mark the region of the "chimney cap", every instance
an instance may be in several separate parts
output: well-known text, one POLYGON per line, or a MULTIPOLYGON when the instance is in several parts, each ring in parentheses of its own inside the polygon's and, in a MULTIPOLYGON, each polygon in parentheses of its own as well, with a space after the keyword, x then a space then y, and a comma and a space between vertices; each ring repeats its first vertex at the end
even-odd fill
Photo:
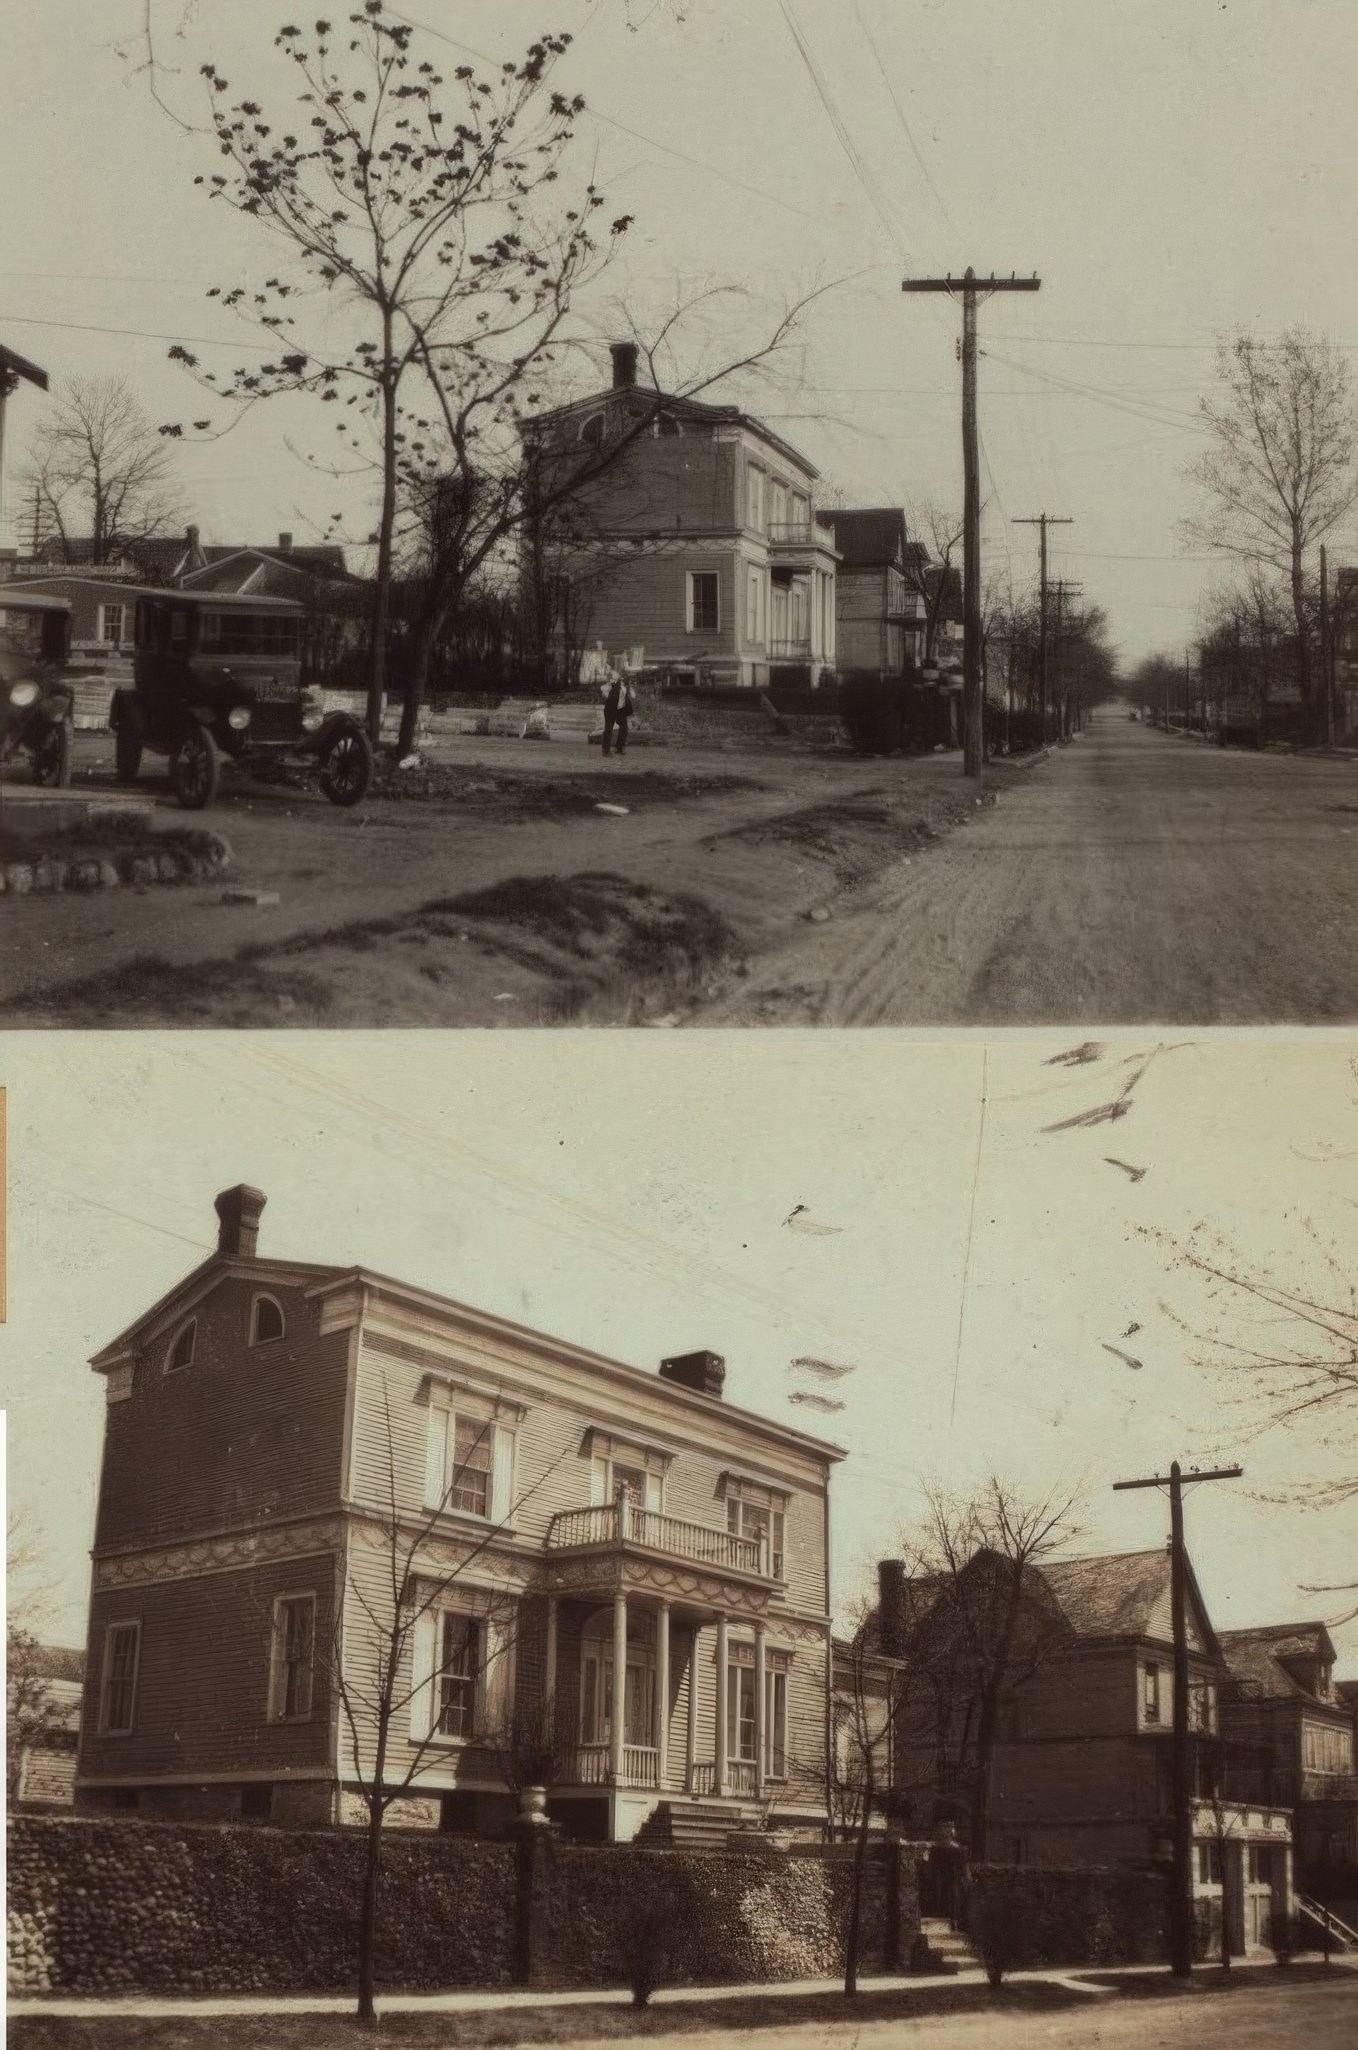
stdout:
POLYGON ((662 1359, 659 1369, 660 1376, 691 1391, 717 1398, 722 1396, 725 1377, 725 1357, 709 1350, 703 1349, 662 1359))
POLYGON ((219 1221, 218 1254, 227 1257, 254 1258, 257 1247, 261 1214, 268 1200, 263 1192, 247 1184, 238 1184, 220 1192, 213 1201, 219 1221))

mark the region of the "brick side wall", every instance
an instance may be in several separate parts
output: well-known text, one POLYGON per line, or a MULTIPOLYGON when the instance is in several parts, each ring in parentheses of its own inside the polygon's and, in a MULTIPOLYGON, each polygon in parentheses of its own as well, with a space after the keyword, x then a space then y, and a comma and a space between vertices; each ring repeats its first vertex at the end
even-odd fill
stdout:
POLYGON ((1006 1970, 1080 1964, 1160 1963, 1166 1959, 1164 1881, 1157 1873, 1094 1868, 1072 1869, 982 1865, 972 1868, 966 1922, 975 1943, 988 1963, 992 1955, 1006 1970))
POLYGON ((162 1369, 173 1333, 166 1333, 137 1360, 132 1396, 108 1407, 95 1548, 172 1540, 282 1514, 307 1514, 338 1506, 341 1479, 348 1335, 319 1336, 316 1306, 297 1288, 227 1279, 198 1305, 194 1363, 168 1375, 162 1369), (282 1340, 252 1348, 247 1344, 251 1301, 262 1288, 280 1299, 287 1325, 282 1340))
POLYGON ((326 1677, 336 1569, 333 1556, 279 1561, 242 1571, 95 1592, 91 1606, 90 1654, 82 1712, 81 1773, 97 1776, 253 1772, 262 1780, 292 1771, 325 1766, 329 1755, 329 1702, 326 1677), (267 1721, 272 1614, 276 1596, 314 1592, 317 1639, 311 1716, 302 1723, 267 1721), (135 1620, 142 1625, 133 1732, 124 1736, 102 1736, 99 1731, 104 1635, 107 1624, 135 1620))
MULTIPOLYGON (((391 1990, 527 1984, 586 1988, 625 1984, 637 1948, 659 1943, 662 1983, 768 1982, 841 1970, 851 1882, 851 1853, 685 1853, 571 1845, 543 1838, 526 1845, 444 1836, 414 1839, 389 1834, 384 1846, 379 1928, 379 1986, 391 1990)), ((353 1988, 363 1845, 357 1835, 20 1817, 11 1822, 9 1851, 10 1991, 119 1992, 345 1991, 353 1988)), ((874 1849, 865 1887, 861 1963, 869 1971, 907 1959, 918 1922, 911 1850, 886 1843, 874 1849)))

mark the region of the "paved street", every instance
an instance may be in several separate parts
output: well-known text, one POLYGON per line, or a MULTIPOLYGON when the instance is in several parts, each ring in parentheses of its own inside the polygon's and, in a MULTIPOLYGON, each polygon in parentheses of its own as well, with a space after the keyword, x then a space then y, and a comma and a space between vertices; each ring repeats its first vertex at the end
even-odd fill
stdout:
POLYGON ((1234 1024, 1343 1021, 1358 1017, 1358 760, 1228 751, 1162 735, 1109 709, 1077 741, 1028 773, 1023 787, 920 861, 899 867, 829 924, 762 959, 747 983, 705 1014, 704 1022, 864 1024, 1037 1024, 1060 1021, 1234 1024))

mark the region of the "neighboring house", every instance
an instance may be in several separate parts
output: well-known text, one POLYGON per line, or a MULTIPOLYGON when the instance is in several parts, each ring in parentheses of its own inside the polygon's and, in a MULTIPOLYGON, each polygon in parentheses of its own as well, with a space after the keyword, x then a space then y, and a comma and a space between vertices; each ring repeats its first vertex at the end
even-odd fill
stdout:
MULTIPOLYGON (((1160 1551, 1043 1561, 1026 1568, 1006 1682, 995 1703, 997 1731, 989 1794, 988 1857, 1006 1862, 1069 1866, 1162 1863, 1172 1835, 1171 1748, 1174 1685, 1169 1554, 1160 1551)), ((952 1818, 966 1835, 975 1770, 974 1740, 980 1705, 970 1677, 978 1644, 987 1657, 1007 1613, 1013 1566, 993 1553, 979 1552, 953 1581, 909 1585, 895 1561, 883 1564, 884 1646, 906 1661, 895 1750, 901 1812, 908 1826, 927 1835, 938 1820, 952 1818)), ((1235 1949, 1266 1944, 1272 1920, 1292 1911, 1291 1832, 1286 1807, 1237 1793, 1221 1740, 1220 1699, 1230 1673, 1190 1567, 1188 1577, 1189 1725, 1193 1749, 1194 1895, 1219 1904, 1226 1866, 1235 1949)))
POLYGON ((1333 1678, 1334 1646, 1323 1622, 1303 1622, 1221 1633, 1221 1644, 1230 1679, 1223 1693, 1223 1734, 1234 1758, 1233 1785, 1249 1798, 1292 1809, 1299 1883, 1305 1888, 1321 1873, 1339 1868, 1358 1873, 1358 1778, 1355 1774, 1355 1717, 1353 1703, 1333 1678))
POLYGON ((925 600, 919 586, 928 557, 922 544, 909 540, 904 511, 897 508, 835 510, 823 516, 832 528, 839 559, 836 575, 836 648, 840 669, 871 671, 898 678, 916 670, 923 662, 925 638, 925 600))
POLYGON ((317 1824, 355 1819, 357 1782, 339 1681, 347 1682, 366 1770, 374 1728, 351 1691, 368 1681, 393 1604, 389 1511, 402 1545, 416 1545, 422 1610, 403 1669, 390 1778, 428 1741, 426 1769, 390 1819, 405 1826, 501 1828, 513 1818, 516 1775, 548 1784, 551 1813, 578 1836, 672 1835, 699 1818, 720 1830, 760 1818, 821 1830, 831 1682, 827 1571, 828 1488, 837 1449, 723 1401, 723 1362, 709 1352, 673 1357, 654 1375, 365 1269, 260 1258, 256 1247, 264 1196, 240 1186, 218 1196, 218 1250, 92 1359, 108 1392, 78 1789, 80 1803, 164 1815, 317 1824), (552 1761, 524 1768, 519 1734, 551 1730, 552 1761))
POLYGON ((831 1767, 831 1818, 838 1835, 850 1833, 861 1821, 866 1796, 871 1828, 887 1828, 894 1818, 895 1756, 895 1710, 901 1670, 900 1662, 884 1656, 878 1647, 875 1620, 869 1620, 854 1637, 833 1639, 834 1698, 831 1767))
POLYGON ((524 577, 540 574, 546 562, 558 588, 556 650, 562 652, 560 617, 569 610, 575 647, 602 645, 613 661, 700 685, 763 688, 779 678, 815 686, 831 675, 836 658, 835 605, 836 551, 832 527, 812 507, 818 472, 806 458, 757 419, 735 407, 664 395, 637 387, 635 345, 613 344, 613 387, 547 413, 534 425, 535 452, 550 490, 571 474, 585 479, 540 540, 526 540, 524 577), (615 461, 607 461, 610 441, 620 445, 615 461))
POLYGON ((42 1682, 50 1709, 43 1731, 22 1748, 19 1764, 15 1805, 22 1811, 67 1809, 73 1804, 85 1663, 85 1652, 79 1648, 38 1646, 34 1677, 42 1682))
POLYGON ((26 591, 67 598, 72 606, 72 651, 81 655, 130 657, 133 642, 136 598, 144 587, 138 581, 100 570, 75 571, 51 570, 31 575, 26 568, 15 581, 26 591))

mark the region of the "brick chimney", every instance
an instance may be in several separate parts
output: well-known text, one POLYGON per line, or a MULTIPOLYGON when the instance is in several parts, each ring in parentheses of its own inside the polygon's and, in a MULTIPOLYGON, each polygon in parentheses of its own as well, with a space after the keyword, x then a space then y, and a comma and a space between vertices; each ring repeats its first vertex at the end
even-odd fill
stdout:
POLYGON ((637 379, 638 346, 631 342, 616 342, 611 345, 613 384, 614 389, 623 389, 635 387, 637 379))
POLYGON ((879 1639, 882 1652, 887 1656, 903 1656, 906 1618, 906 1590, 904 1562, 897 1558, 879 1561, 878 1570, 879 1594, 879 1639))
POLYGON ((261 1215, 267 1199, 264 1193, 247 1185, 237 1185, 219 1193, 215 1199, 215 1207, 219 1220, 218 1252, 220 1256, 252 1259, 256 1256, 261 1215))
POLYGON ((722 1397, 725 1374, 725 1362, 723 1357, 711 1351, 702 1350, 662 1359, 659 1369, 660 1376, 692 1391, 718 1398, 722 1397))
POLYGON ((278 552, 282 554, 291 554, 293 545, 293 537, 292 532, 279 532, 278 539, 278 552))

